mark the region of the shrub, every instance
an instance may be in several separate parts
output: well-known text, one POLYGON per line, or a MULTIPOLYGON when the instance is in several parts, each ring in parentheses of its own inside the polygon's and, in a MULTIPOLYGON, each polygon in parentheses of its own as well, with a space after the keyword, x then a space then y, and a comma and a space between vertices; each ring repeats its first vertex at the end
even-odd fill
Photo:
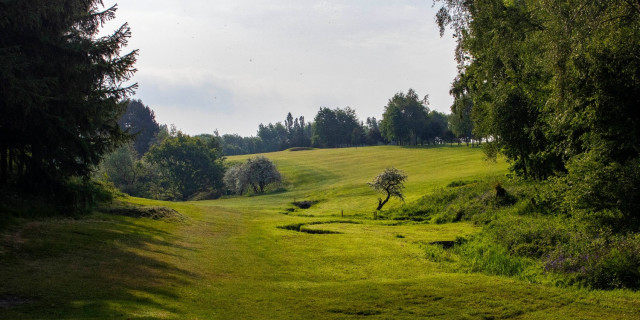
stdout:
POLYGON ((559 244, 568 242, 571 232, 568 226, 569 222, 565 219, 552 217, 545 217, 523 216, 505 215, 500 218, 489 223, 486 229, 487 235, 491 237, 493 241, 502 245, 507 249, 509 253, 515 255, 535 258, 539 258, 553 251, 559 244))
POLYGON ((600 289, 627 288, 640 289, 640 234, 626 236, 614 235, 605 232, 595 236, 583 233, 575 234, 568 243, 562 245, 545 257, 544 264, 545 271, 562 273, 569 277, 570 281, 581 286, 600 289))
POLYGON ((478 236, 459 246, 454 247, 453 251, 462 257, 462 266, 472 272, 481 272, 493 275, 515 276, 523 274, 526 269, 533 265, 533 260, 522 257, 511 255, 505 247, 487 240, 489 239, 478 236))

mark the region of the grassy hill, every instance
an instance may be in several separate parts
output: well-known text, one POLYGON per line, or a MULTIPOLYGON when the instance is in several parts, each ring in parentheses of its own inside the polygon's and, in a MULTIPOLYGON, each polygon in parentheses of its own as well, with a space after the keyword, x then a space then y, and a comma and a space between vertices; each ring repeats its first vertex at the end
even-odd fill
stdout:
MULTIPOLYGON (((312 200, 319 201, 318 205, 307 210, 304 214, 323 215, 339 215, 344 209, 345 215, 362 214, 372 214, 376 207, 378 195, 366 184, 386 168, 393 166, 406 172, 409 178, 406 184, 405 197, 406 202, 414 201, 455 180, 470 180, 504 176, 507 166, 503 161, 495 163, 486 161, 480 149, 464 147, 427 148, 382 146, 375 147, 332 149, 321 149, 298 151, 285 151, 266 154, 277 166, 284 176, 284 188, 286 192, 263 196, 256 199, 239 198, 215 202, 234 206, 252 205, 277 209, 287 207, 292 201, 312 200)), ((402 205, 402 201, 392 200, 383 209, 395 208, 402 205)), ((243 160, 252 156, 234 156, 227 159, 232 162, 243 160)))
MULTIPOLYGON (((287 151, 265 155, 277 164, 286 179, 283 187, 266 195, 235 197, 210 201, 173 203, 131 198, 126 200, 132 204, 172 207, 181 214, 180 218, 138 218, 110 213, 96 213, 80 219, 49 219, 22 222, 4 230, 0 241, 0 319, 82 319, 91 318, 142 319, 420 319, 630 319, 640 310, 640 293, 628 291, 588 291, 570 288, 565 289, 502 277, 473 273, 457 273, 428 258, 424 247, 435 241, 449 241, 476 233, 480 228, 469 223, 427 224, 370 219, 378 197, 365 184, 388 165, 405 170, 409 176, 406 191, 407 203, 437 191, 453 181, 504 178, 506 163, 486 163, 479 149, 463 147, 422 148, 369 147, 329 150, 287 151), (302 200, 321 201, 308 209, 294 209, 292 202, 302 200)), ((389 208, 402 207, 402 202, 395 200, 388 204, 389 208)), ((231 157, 229 161, 239 161, 247 157, 231 157)))

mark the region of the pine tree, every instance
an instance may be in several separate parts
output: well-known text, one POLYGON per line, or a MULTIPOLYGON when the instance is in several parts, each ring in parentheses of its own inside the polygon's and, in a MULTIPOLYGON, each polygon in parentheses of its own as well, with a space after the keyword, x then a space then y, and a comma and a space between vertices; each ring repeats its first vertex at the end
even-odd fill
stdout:
POLYGON ((55 191, 71 177, 87 177, 104 155, 131 137, 118 128, 117 120, 126 107, 125 98, 132 93, 136 85, 124 85, 134 73, 137 49, 125 54, 120 53, 132 34, 126 23, 109 36, 99 37, 98 32, 105 22, 115 18, 116 6, 100 11, 103 5, 101 0, 2 0, 0 6, 0 184, 9 185, 18 182, 29 191, 40 193, 55 191))

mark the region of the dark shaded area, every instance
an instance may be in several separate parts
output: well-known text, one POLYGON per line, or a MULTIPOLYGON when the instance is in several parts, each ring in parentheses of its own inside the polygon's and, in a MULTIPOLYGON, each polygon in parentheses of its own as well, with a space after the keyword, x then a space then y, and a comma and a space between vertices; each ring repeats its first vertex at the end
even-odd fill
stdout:
POLYGON ((131 217, 138 218, 148 218, 156 220, 161 220, 169 222, 178 222, 187 220, 187 217, 181 214, 174 209, 162 206, 124 206, 104 208, 99 209, 100 212, 131 217))
POLYGON ((15 226, 3 233, 0 239, 0 273, 3 279, 0 283, 0 305, 3 319, 36 319, 99 318, 105 316, 126 319, 136 319, 135 313, 143 308, 175 315, 186 312, 167 305, 162 301, 180 300, 181 296, 173 288, 187 287, 199 276, 167 262, 173 258, 160 260, 147 253, 160 254, 171 257, 182 256, 181 251, 191 251, 196 250, 177 244, 183 240, 164 231, 150 226, 141 225, 127 218, 97 214, 80 220, 32 221, 15 226))
POLYGON ((444 249, 449 249, 453 248, 456 244, 456 241, 435 241, 428 244, 433 245, 438 245, 442 247, 444 249))
POLYGON ((364 309, 365 310, 347 309, 339 309, 333 308, 326 311, 333 313, 338 313, 353 316, 371 316, 378 315, 382 314, 382 312, 378 310, 364 309))
POLYGON ((32 298, 27 298, 14 295, 4 294, 5 295, 0 295, 0 309, 5 309, 24 304, 28 303, 32 301, 32 298))
POLYGON ((320 221, 304 223, 298 223, 281 226, 278 226, 277 228, 294 231, 307 233, 314 234, 341 234, 338 232, 328 230, 314 229, 308 229, 303 227, 310 225, 328 224, 337 223, 360 224, 360 222, 348 220, 334 220, 332 221, 320 221))
POLYGON ((292 148, 287 149, 290 151, 304 151, 315 150, 315 148, 309 147, 294 147, 292 148))
POLYGON ((292 202, 293 205, 301 209, 308 209, 312 206, 318 203, 319 201, 310 200, 307 200, 303 201, 296 201, 292 202))

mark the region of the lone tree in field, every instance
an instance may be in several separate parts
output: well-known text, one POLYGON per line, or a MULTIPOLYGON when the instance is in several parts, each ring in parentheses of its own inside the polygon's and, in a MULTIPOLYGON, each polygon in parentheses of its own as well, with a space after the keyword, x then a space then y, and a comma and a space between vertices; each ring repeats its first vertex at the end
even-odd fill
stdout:
POLYGON ((404 181, 408 178, 404 171, 392 167, 386 169, 375 177, 373 181, 368 183, 368 185, 378 192, 386 194, 386 198, 383 201, 382 198, 378 198, 378 206, 376 210, 381 210, 382 208, 392 196, 404 200, 402 190, 404 187, 404 181))

